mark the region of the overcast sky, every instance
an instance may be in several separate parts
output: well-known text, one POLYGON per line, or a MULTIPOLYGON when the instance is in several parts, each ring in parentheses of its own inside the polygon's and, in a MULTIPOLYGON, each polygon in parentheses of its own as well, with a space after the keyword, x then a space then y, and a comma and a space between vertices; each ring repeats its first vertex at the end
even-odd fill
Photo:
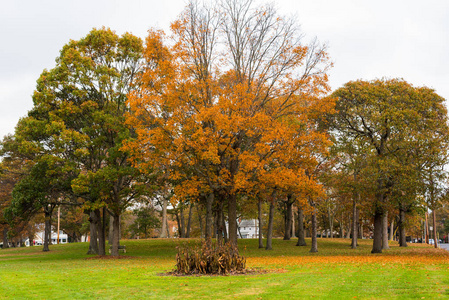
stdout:
MULTIPOLYGON (((416 86, 426 86, 434 88, 444 98, 449 99, 449 1, 445 0, 387 0, 368 1, 354 0, 279 0, 274 2, 281 14, 295 14, 305 35, 310 38, 316 36, 320 42, 326 42, 329 46, 329 53, 335 67, 330 71, 330 83, 333 90, 350 80, 362 79, 369 80, 382 77, 393 78, 400 77, 416 86)), ((71 39, 80 39, 94 27, 106 26, 121 34, 127 31, 144 38, 148 29, 154 27, 166 30, 187 3, 183 0, 102 0, 53 1, 47 0, 24 0, 20 1, 1 1, 0 20, 0 137, 13 132, 19 118, 25 116, 32 106, 31 96, 39 76, 43 69, 53 68, 60 49, 71 39)))

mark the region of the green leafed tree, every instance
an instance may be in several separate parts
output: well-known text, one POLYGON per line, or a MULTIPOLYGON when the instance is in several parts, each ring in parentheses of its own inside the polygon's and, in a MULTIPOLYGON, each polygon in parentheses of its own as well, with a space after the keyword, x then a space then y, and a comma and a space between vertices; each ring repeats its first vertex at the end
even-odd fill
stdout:
MULTIPOLYGON (((105 238, 102 220, 107 212, 115 218, 114 227, 112 255, 118 255, 119 237, 119 216, 142 190, 140 173, 130 166, 127 153, 121 150, 122 142, 132 137, 132 132, 124 123, 124 115, 128 108, 125 103, 127 95, 133 88, 141 66, 142 40, 128 33, 120 36, 110 29, 103 28, 92 30, 87 36, 77 41, 71 41, 61 49, 55 68, 44 70, 37 82, 37 87, 33 97, 34 106, 18 127, 16 135, 21 142, 23 151, 32 152, 38 161, 49 158, 63 160, 60 172, 71 172, 75 175, 67 192, 74 196, 84 199, 84 208, 90 214, 90 220, 98 225, 99 255, 105 255, 105 238)), ((96 238, 91 238, 92 243, 96 243, 96 238)))
MULTIPOLYGON (((336 111, 332 124, 336 134, 355 140, 359 140, 369 146, 367 160, 368 166, 366 171, 369 176, 373 192, 372 214, 374 219, 373 253, 382 253, 382 219, 388 207, 394 200, 394 194, 400 191, 400 195, 406 195, 412 185, 423 185, 423 166, 436 163, 440 165, 446 161, 428 153, 436 151, 443 153, 447 152, 448 138, 447 111, 444 105, 444 99, 438 95, 431 89, 424 87, 414 87, 403 80, 397 79, 386 80, 387 79, 368 81, 354 81, 346 83, 343 87, 334 92, 333 96, 337 98, 336 111), (399 175, 398 170, 407 170, 409 174, 416 172, 415 176, 409 176, 410 180, 404 181, 399 175)), ((413 200, 415 195, 409 195, 408 199, 413 200)))

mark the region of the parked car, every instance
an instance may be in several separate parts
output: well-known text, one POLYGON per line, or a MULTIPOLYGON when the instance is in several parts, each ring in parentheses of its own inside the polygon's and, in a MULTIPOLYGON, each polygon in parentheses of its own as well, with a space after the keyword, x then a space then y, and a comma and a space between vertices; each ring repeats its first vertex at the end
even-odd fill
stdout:
POLYGON ((433 245, 435 243, 434 240, 435 239, 429 239, 429 244, 433 245))

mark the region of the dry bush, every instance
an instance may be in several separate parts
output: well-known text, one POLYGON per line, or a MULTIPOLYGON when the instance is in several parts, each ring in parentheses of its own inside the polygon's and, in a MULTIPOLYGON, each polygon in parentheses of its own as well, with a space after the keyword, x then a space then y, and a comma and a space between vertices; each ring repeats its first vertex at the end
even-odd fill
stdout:
POLYGON ((177 247, 178 252, 176 258, 176 269, 174 273, 179 275, 206 274, 214 274, 223 275, 244 272, 246 265, 246 258, 240 255, 239 254, 237 247, 229 243, 222 245, 217 244, 209 246, 204 242, 201 247, 192 247, 188 245, 182 245, 177 247))

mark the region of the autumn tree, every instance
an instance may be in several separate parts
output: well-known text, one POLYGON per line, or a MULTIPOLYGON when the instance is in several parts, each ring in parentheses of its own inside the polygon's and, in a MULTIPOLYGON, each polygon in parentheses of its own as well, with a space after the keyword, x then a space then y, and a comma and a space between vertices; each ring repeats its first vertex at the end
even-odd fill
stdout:
POLYGON ((443 104, 444 99, 436 94, 433 90, 425 87, 417 88, 400 79, 364 81, 360 80, 346 83, 343 87, 334 92, 333 96, 337 98, 336 111, 333 126, 341 134, 354 139, 360 140, 369 145, 372 154, 369 158, 375 197, 372 206, 374 221, 373 253, 382 253, 382 219, 391 200, 389 194, 395 182, 394 169, 400 165, 397 156, 402 157, 414 151, 419 145, 427 140, 445 140, 447 136, 447 113, 443 104))
MULTIPOLYGON (((289 170, 287 154, 307 148, 314 141, 327 141, 325 135, 318 135, 309 119, 311 114, 330 109, 331 104, 322 100, 321 96, 328 91, 326 71, 329 65, 325 48, 316 42, 306 45, 301 39, 302 35, 295 20, 279 16, 273 6, 267 5, 255 8, 253 1, 221 1, 217 7, 202 6, 195 2, 190 2, 182 14, 172 25, 174 45, 169 45, 161 31, 151 31, 146 41, 144 56, 147 66, 141 79, 138 91, 130 94, 129 103, 132 112, 126 121, 136 129, 137 138, 128 144, 126 149, 133 152, 134 164, 142 170, 166 170, 172 180, 177 180, 174 199, 198 199, 206 206, 206 237, 211 237, 212 209, 214 203, 224 203, 228 210, 229 238, 232 243, 237 243, 237 209, 240 202, 247 198, 242 196, 255 185, 275 178, 272 174, 282 174, 290 183, 294 179, 301 182, 305 171, 293 172, 300 167, 289 170)), ((274 188, 284 183, 272 182, 269 187, 274 188)), ((304 151, 300 154, 307 158, 308 152, 304 151)))

